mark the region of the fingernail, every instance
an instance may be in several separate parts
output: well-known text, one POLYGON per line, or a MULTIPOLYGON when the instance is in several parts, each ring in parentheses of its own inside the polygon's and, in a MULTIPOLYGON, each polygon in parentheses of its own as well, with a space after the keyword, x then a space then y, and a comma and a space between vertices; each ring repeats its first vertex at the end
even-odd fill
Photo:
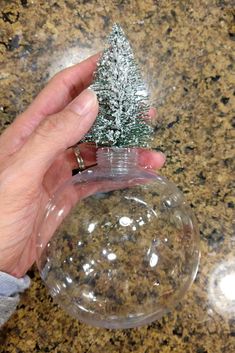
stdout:
POLYGON ((69 108, 79 115, 84 115, 82 116, 89 114, 89 113, 94 107, 97 103, 97 97, 95 93, 95 92, 90 89, 87 89, 84 91, 70 103, 69 108))
POLYGON ((166 156, 163 152, 159 151, 156 152, 160 155, 158 156, 161 156, 164 163, 166 159, 166 156))
POLYGON ((166 155, 160 151, 158 151, 160 152, 156 151, 158 155, 158 160, 159 164, 158 168, 160 168, 165 164, 166 160, 166 155))

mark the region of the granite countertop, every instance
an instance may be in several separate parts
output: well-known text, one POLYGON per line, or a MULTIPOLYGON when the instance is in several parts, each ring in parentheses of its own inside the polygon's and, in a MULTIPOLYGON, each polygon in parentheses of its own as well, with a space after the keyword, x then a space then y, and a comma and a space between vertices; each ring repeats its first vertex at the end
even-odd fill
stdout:
POLYGON ((197 0, 193 1, 155 0, 80 1, 70 0, 47 1, 33 0, 1 0, 0 21, 0 68, 0 127, 1 131, 9 125, 18 113, 24 109, 52 75, 61 69, 79 61, 102 48, 103 42, 113 22, 119 20, 132 43, 145 78, 151 88, 153 104, 158 108, 158 119, 156 123, 156 134, 153 147, 167 153, 167 162, 162 172, 181 188, 195 213, 199 223, 202 256, 198 275, 191 289, 175 310, 158 321, 141 328, 116 331, 92 328, 69 317, 52 301, 39 277, 37 270, 33 268, 29 273, 32 279, 32 286, 22 296, 18 309, 0 333, 0 352, 77 352, 86 353, 112 352, 165 353, 169 352, 188 353, 235 353, 235 274, 234 191, 234 154, 232 130, 235 126, 235 92, 234 69, 235 35, 235 3, 231 0, 197 0))

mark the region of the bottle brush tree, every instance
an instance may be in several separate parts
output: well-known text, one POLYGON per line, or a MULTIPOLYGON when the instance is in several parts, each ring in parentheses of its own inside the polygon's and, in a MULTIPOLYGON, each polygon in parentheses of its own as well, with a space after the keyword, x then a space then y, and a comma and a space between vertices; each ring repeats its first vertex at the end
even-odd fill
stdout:
POLYGON ((97 65, 97 69, 94 75, 94 80, 91 87, 96 93, 99 101, 99 113, 95 122, 91 129, 86 135, 84 141, 95 142, 97 146, 135 147, 141 146, 146 147, 153 130, 151 126, 147 124, 149 108, 148 101, 148 92, 135 61, 132 49, 120 25, 114 23, 111 33, 108 38, 108 46, 104 51, 97 65))

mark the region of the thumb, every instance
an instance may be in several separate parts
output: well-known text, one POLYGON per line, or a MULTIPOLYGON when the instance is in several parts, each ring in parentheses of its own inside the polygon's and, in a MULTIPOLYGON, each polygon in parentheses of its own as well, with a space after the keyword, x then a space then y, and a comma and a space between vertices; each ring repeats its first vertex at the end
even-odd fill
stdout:
POLYGON ((92 90, 88 89, 84 91, 69 104, 65 109, 58 113, 50 116, 43 120, 33 133, 31 135, 20 151, 15 154, 16 162, 20 163, 19 166, 23 173, 25 167, 36 177, 42 177, 55 159, 57 155, 76 143, 82 138, 89 129, 94 121, 98 113, 98 103, 96 95, 92 90))

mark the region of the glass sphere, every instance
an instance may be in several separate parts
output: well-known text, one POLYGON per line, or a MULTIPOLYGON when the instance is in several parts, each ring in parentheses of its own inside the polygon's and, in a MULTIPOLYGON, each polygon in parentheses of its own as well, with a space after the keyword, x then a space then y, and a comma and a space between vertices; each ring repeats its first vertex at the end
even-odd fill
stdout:
POLYGON ((140 168, 137 161, 138 157, 136 149, 98 149, 97 166, 78 174, 63 185, 50 202, 37 239, 37 262, 41 276, 58 304, 74 317, 91 325, 109 328, 127 328, 146 324, 161 317, 165 313, 173 308, 183 296, 195 278, 199 261, 199 241, 196 224, 190 208, 185 202, 182 194, 173 183, 152 171, 140 168))

